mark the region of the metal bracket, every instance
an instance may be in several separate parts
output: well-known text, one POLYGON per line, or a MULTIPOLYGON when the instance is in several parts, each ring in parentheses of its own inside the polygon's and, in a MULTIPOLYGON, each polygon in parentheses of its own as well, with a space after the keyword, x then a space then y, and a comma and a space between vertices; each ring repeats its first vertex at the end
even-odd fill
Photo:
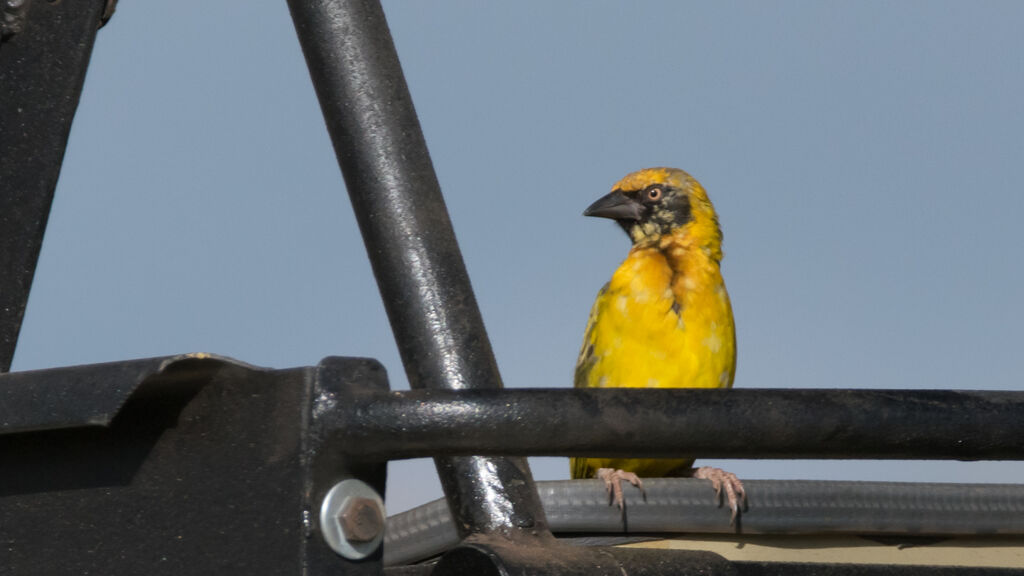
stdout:
MULTIPOLYGON (((39 574, 78 573, 133 574, 285 573, 368 575, 382 573, 381 550, 369 537, 360 560, 332 550, 319 517, 329 491, 341 482, 358 482, 371 494, 384 494, 386 464, 345 457, 347 413, 343 408, 356 395, 369 390, 387 390, 386 375, 379 363, 369 359, 327 358, 319 366, 276 371, 263 369, 206 353, 0 375, 0 504, 0 564, 14 573, 39 574)), ((366 536, 366 518, 351 516, 351 541, 366 536)))

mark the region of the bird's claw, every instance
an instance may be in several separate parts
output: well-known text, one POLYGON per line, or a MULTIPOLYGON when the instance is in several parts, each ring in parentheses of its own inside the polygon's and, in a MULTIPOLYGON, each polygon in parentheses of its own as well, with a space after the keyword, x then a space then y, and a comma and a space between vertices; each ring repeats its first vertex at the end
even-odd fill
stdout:
POLYGON ((604 481, 606 491, 609 496, 609 505, 616 504, 624 516, 625 512, 625 503, 623 490, 621 484, 622 481, 626 481, 639 489, 643 498, 646 499, 646 494, 641 480, 636 474, 617 469, 607 468, 601 468, 597 470, 596 477, 604 481))
POLYGON ((730 525, 734 525, 739 514, 741 503, 745 511, 747 507, 747 495, 741 481, 735 474, 713 467, 695 468, 691 477, 710 480, 714 489, 719 506, 722 506, 722 494, 724 490, 731 512, 730 525))

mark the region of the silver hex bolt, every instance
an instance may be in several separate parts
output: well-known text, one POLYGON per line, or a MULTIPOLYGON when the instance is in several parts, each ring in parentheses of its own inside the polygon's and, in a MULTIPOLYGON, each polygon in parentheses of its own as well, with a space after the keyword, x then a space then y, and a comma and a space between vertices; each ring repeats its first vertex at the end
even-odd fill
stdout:
POLYGON ((367 557, 378 549, 383 539, 386 514, 382 499, 371 486, 357 479, 347 479, 333 486, 323 500, 320 511, 320 528, 326 543, 338 554, 348 559, 357 560, 367 557))

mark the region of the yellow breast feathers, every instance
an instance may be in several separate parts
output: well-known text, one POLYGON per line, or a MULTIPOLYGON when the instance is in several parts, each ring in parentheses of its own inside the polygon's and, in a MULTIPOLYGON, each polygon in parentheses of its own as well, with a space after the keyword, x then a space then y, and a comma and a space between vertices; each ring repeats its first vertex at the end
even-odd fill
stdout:
MULTIPOLYGON (((631 251, 598 296, 591 312, 575 374, 575 387, 687 387, 714 388, 731 387, 735 370, 736 346, 731 306, 719 268, 721 257, 721 234, 714 210, 701 185, 682 170, 658 168, 632 173, 617 184, 611 193, 594 203, 584 214, 614 218, 634 242, 631 251)), ((624 468, 643 476, 659 476, 689 469, 692 460, 621 460, 575 458, 572 465, 574 477, 591 477, 598 468, 624 468)))

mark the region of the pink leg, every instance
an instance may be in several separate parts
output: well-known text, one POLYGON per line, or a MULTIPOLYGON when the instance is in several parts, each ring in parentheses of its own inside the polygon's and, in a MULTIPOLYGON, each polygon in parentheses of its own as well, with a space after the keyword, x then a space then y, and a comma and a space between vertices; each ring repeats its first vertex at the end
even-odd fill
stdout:
POLYGON ((693 478, 706 479, 711 481, 720 505, 722 501, 721 496, 723 488, 732 513, 730 525, 734 524, 739 512, 739 502, 741 501, 746 508, 747 496, 742 483, 736 475, 718 468, 709 467, 694 468, 691 475, 693 478))
POLYGON ((645 496, 645 493, 642 482, 636 474, 629 472, 608 468, 601 468, 597 470, 596 477, 604 481, 606 490, 609 495, 609 506, 613 503, 617 504, 623 514, 625 509, 624 496, 621 484, 622 481, 626 481, 639 489, 641 494, 645 496))

